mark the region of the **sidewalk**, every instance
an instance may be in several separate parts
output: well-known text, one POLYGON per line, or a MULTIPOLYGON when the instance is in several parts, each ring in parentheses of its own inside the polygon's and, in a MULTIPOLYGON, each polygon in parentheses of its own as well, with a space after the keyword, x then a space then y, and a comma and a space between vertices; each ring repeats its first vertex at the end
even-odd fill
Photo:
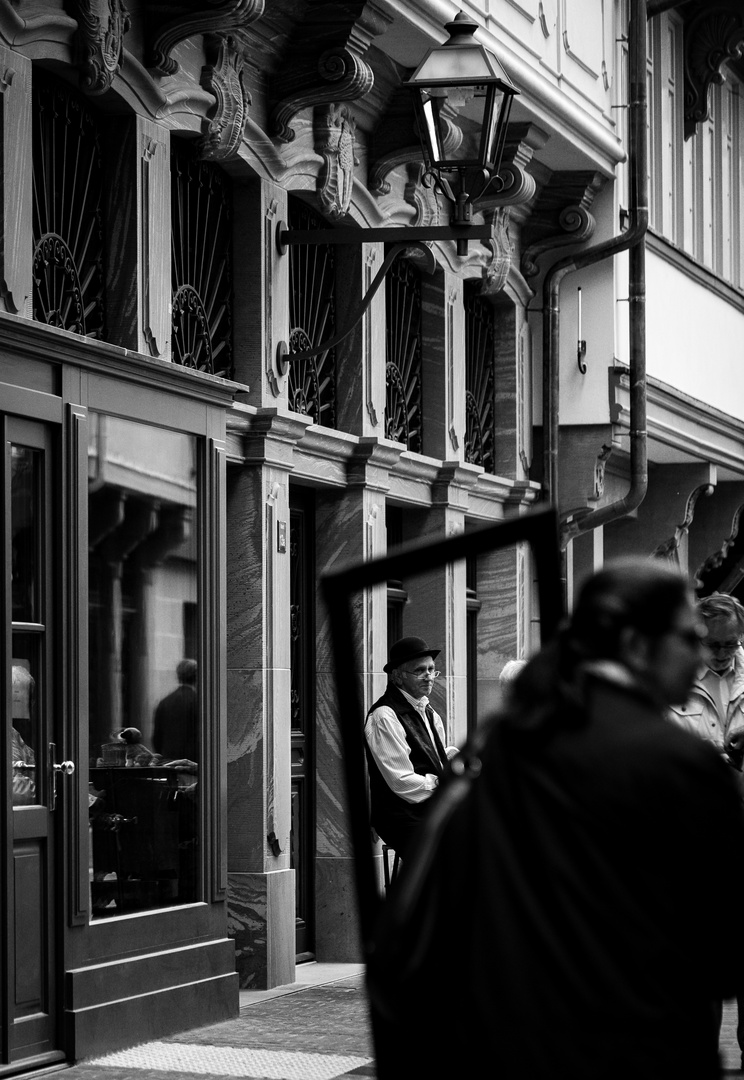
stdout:
MULTIPOLYGON (((295 983, 267 991, 241 991, 239 1017, 95 1059, 90 1059, 65 1071, 65 1080, 195 1080, 199 1077, 240 1077, 244 1080, 346 1080, 376 1077, 362 965, 313 963, 298 966, 295 983)), ((736 1005, 725 1004, 720 1047, 725 1078, 739 1076, 740 1054, 736 1040, 736 1005)))
POLYGON ((354 1077, 375 1078, 375 1071, 362 965, 309 963, 298 966, 295 983, 267 991, 241 991, 239 1017, 77 1064, 65 1072, 65 1080, 188 1080, 195 1077, 240 1077, 244 1080, 340 1080, 354 1077))

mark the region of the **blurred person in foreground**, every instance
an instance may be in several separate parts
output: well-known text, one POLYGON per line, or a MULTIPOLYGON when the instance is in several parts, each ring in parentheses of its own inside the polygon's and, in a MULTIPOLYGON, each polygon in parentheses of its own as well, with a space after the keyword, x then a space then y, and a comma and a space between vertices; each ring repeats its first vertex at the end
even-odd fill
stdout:
MULTIPOLYGON (((744 649, 741 642, 744 637, 744 606, 730 594, 715 593, 698 601, 697 610, 705 625, 705 663, 701 667, 687 700, 682 704, 673 706, 672 717, 681 726, 709 742, 722 756, 724 761, 734 770, 740 794, 744 799, 744 776, 741 771, 744 754, 744 649)), ((738 1021, 737 1026, 737 1040, 744 1070, 744 970, 737 994, 738 1021)), ((722 1002, 719 1006, 719 1025, 722 1018, 722 1002)))
MULTIPOLYGON (((404 924, 411 939, 431 917, 423 958, 396 979, 379 980, 383 934, 369 966, 369 987, 378 1038, 379 1079, 409 1075, 411 1068, 439 1070, 439 1075, 582 1080, 707 1080, 720 1075, 714 1002, 734 992, 741 967, 742 935, 734 931, 723 943, 716 912, 744 910, 744 824, 732 772, 712 748, 668 720, 669 706, 686 700, 703 656, 699 621, 686 580, 667 565, 646 561, 612 563, 585 583, 569 623, 525 666, 511 686, 508 704, 490 721, 475 781, 444 827, 413 918, 404 924), (447 1003, 445 1037, 400 1041, 401 1028, 417 1031, 447 1003)), ((430 836, 424 828, 382 912, 382 926, 422 863, 430 836)), ((445 803, 446 780, 431 805, 445 803)))

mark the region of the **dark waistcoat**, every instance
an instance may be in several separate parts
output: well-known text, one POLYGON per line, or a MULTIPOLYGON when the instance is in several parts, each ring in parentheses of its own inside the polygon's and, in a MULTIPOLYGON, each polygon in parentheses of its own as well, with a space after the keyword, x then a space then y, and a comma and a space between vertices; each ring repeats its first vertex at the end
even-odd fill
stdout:
MULTIPOLYGON (((367 747, 367 758, 369 769, 371 804, 371 823, 384 842, 399 850, 420 821, 425 811, 426 801, 412 804, 394 793, 388 785, 367 747)), ((402 725, 408 745, 412 769, 419 775, 434 774, 441 778, 444 766, 440 753, 433 743, 421 716, 402 693, 390 683, 384 694, 371 708, 370 712, 381 706, 391 708, 402 725)), ((428 705, 426 711, 433 730, 432 710, 428 705)), ((444 747, 440 752, 444 757, 444 747)))

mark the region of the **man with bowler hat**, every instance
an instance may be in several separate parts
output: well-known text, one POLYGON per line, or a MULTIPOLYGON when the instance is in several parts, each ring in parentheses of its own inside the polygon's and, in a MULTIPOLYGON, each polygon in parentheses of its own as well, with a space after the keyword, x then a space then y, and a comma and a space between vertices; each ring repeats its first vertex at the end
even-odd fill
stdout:
POLYGON ((426 802, 438 784, 448 760, 457 752, 457 747, 445 745, 446 736, 442 720, 428 703, 434 680, 439 674, 433 663, 440 650, 430 648, 421 637, 405 637, 395 642, 390 650, 388 663, 383 667, 389 679, 384 695, 372 706, 365 722, 365 737, 370 779, 371 824, 383 841, 402 856, 424 815, 426 802))

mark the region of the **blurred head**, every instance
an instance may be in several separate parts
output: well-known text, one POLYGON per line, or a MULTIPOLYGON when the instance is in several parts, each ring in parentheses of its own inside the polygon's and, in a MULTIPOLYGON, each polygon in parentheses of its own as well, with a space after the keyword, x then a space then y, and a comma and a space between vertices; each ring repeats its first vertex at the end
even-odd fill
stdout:
POLYGON ((499 678, 500 687, 503 691, 517 676, 526 665, 526 660, 510 660, 505 664, 500 673, 499 678))
POLYGON ((568 639, 579 660, 604 659, 614 660, 624 665, 658 697, 667 704, 681 703, 686 700, 703 658, 702 641, 704 630, 697 615, 689 583, 681 573, 667 564, 649 560, 624 560, 610 564, 587 581, 581 590, 568 630, 568 639))
POLYGON ((195 685, 197 677, 197 662, 192 659, 183 659, 177 666, 176 670, 177 678, 180 684, 191 685, 195 685))
POLYGON ((724 674, 732 668, 735 655, 744 637, 744 608, 740 602, 729 594, 714 593, 698 602, 698 612, 703 618, 706 632, 705 637, 706 663, 711 670, 719 674, 724 674))

